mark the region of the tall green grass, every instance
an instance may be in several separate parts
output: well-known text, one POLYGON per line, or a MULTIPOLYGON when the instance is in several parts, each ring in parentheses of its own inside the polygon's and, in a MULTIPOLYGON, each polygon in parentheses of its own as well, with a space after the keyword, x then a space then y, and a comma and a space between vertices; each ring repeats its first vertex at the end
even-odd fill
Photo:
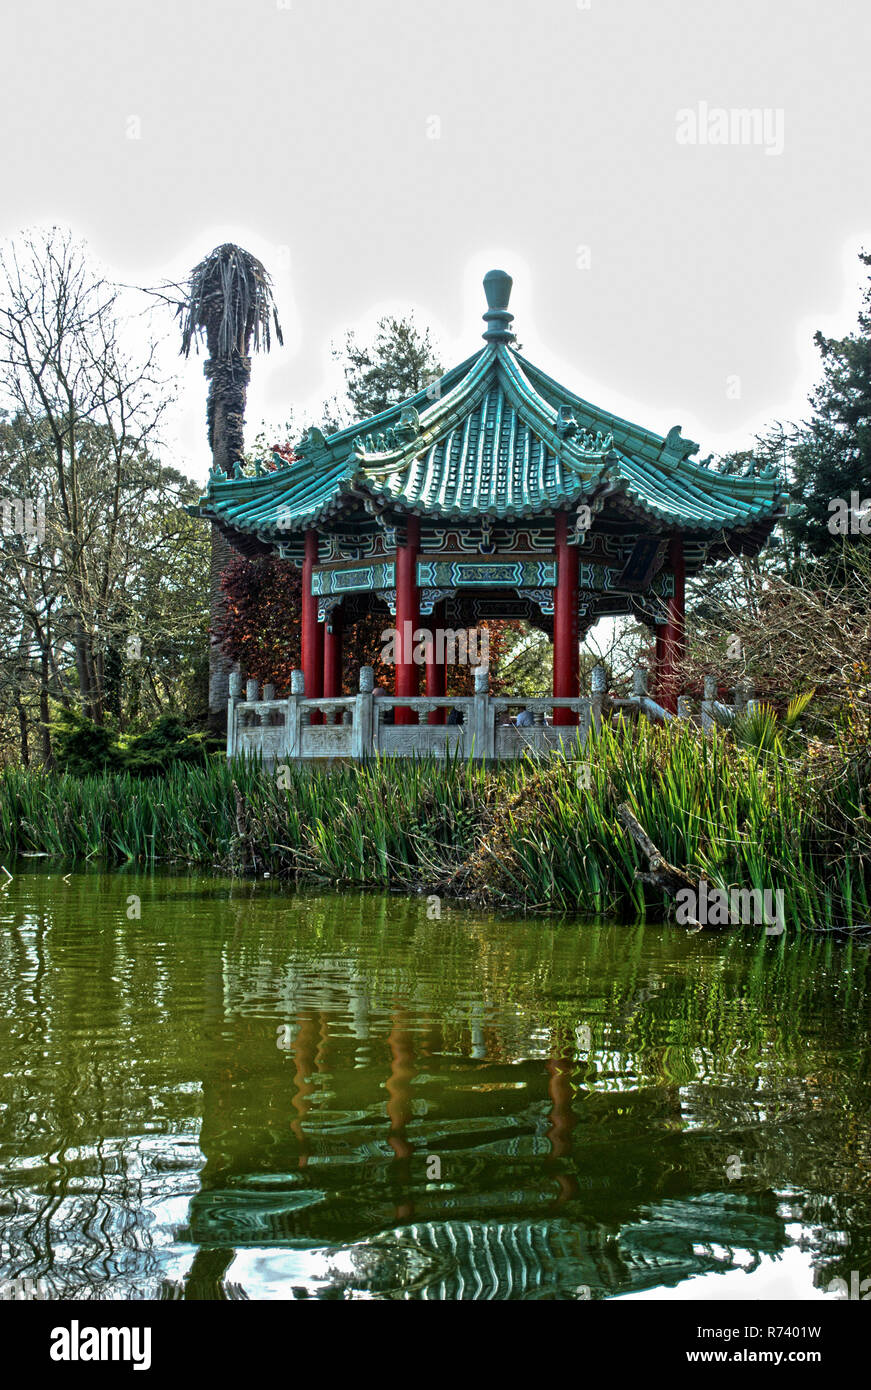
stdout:
POLYGON ((543 763, 529 759, 492 768, 458 760, 384 760, 321 771, 285 769, 277 776, 251 761, 175 768, 165 776, 144 780, 120 773, 84 778, 7 770, 0 777, 0 850, 7 863, 24 854, 45 854, 70 867, 84 862, 206 865, 230 872, 280 875, 322 884, 422 890, 544 911, 640 915, 663 912, 665 899, 635 876, 643 865, 616 812, 626 801, 668 861, 723 888, 783 889, 788 924, 819 927, 850 926, 871 921, 871 829, 865 816, 862 779, 846 755, 824 774, 815 775, 811 763, 738 747, 728 733, 717 731, 708 740, 686 725, 664 729, 644 725, 605 730, 583 750, 543 763))

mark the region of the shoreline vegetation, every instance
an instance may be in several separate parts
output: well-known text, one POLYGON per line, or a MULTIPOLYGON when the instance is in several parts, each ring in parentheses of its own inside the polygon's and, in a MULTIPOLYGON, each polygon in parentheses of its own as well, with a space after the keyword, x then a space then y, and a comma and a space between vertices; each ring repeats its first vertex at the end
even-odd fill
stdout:
POLYGON ((783 890, 785 930, 859 930, 871 921, 871 825, 864 802, 865 758, 841 744, 818 756, 807 746, 798 757, 740 747, 721 729, 704 738, 688 725, 659 726, 604 728, 578 755, 484 767, 475 762, 388 760, 316 771, 213 758, 145 778, 117 771, 84 777, 7 768, 0 775, 0 852, 7 867, 22 856, 44 856, 64 867, 174 864, 313 885, 433 894, 483 906, 590 917, 662 918, 670 908, 663 890, 644 878, 645 858, 626 831, 620 808, 626 805, 669 864, 722 890, 783 890))

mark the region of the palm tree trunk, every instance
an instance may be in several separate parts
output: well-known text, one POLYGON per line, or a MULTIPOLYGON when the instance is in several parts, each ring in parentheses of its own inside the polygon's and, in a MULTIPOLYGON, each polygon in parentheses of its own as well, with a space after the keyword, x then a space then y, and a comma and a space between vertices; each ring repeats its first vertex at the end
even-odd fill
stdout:
MULTIPOLYGON (((207 410, 207 423, 213 463, 229 475, 235 462, 242 457, 244 445, 244 417, 251 358, 235 353, 228 362, 209 358, 203 370, 210 383, 207 410)), ((224 652, 217 634, 225 613, 225 598, 221 585, 222 576, 232 556, 232 549, 214 523, 211 536, 210 585, 209 710, 208 725, 213 732, 221 733, 226 730, 229 677, 233 669, 233 662, 224 652)))

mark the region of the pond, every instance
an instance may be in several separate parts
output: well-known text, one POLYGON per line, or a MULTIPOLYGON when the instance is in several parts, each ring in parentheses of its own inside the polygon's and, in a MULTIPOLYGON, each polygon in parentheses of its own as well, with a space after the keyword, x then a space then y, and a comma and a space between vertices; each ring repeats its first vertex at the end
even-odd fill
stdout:
POLYGON ((675 926, 587 925, 489 916, 424 898, 298 894, 274 883, 163 875, 34 872, 24 865, 0 894, 0 1290, 7 1297, 249 1299, 305 1298, 378 1299, 824 1298, 871 1276, 871 1175, 868 950, 856 943, 745 931, 690 935, 675 926))

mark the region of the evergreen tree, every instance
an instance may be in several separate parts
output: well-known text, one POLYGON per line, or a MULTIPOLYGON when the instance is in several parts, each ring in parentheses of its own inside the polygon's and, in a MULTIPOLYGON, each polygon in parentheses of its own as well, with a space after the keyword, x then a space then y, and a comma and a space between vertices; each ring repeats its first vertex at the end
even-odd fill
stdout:
MULTIPOLYGON (((799 514, 789 520, 788 529, 812 557, 834 557, 842 555, 844 542, 856 542, 871 534, 871 510, 867 516, 852 508, 851 494, 857 494, 859 506, 871 496, 871 280, 870 276, 856 330, 843 339, 826 338, 819 330, 814 339, 822 357, 823 379, 810 397, 813 414, 800 433, 793 450, 794 471, 793 494, 801 509, 799 514), (843 505, 835 507, 838 498, 843 505)), ((863 264, 871 268, 871 253, 859 253, 863 264)))
POLYGON ((353 333, 347 333, 344 354, 344 370, 347 394, 356 419, 364 419, 377 414, 419 392, 441 376, 443 369, 438 361, 429 330, 419 331, 412 316, 400 319, 388 316, 380 319, 372 346, 359 346, 353 333))

